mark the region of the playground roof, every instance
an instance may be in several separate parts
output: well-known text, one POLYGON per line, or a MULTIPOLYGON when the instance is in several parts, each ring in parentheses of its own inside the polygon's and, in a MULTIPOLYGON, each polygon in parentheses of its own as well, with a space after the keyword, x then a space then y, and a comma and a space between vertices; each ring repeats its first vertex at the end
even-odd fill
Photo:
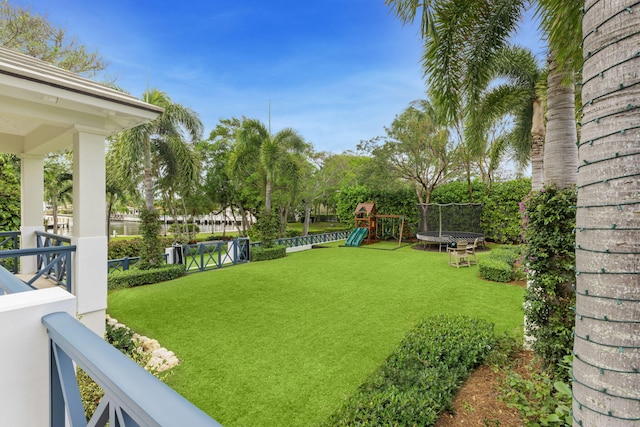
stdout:
POLYGON ((356 214, 375 214, 376 212, 375 203, 373 202, 367 202, 365 203, 359 203, 356 208, 355 213, 356 214))

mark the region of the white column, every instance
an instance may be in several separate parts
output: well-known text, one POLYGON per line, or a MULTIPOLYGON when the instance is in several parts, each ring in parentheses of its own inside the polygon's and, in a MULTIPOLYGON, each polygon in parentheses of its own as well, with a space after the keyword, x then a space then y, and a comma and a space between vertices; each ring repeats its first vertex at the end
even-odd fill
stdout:
MULTIPOLYGON (((36 240, 35 231, 44 231, 44 177, 44 156, 22 154, 21 160, 21 248, 36 248, 36 240)), ((20 265, 20 272, 23 274, 34 274, 37 270, 37 261, 35 256, 21 258, 20 265)))
POLYGON ((77 298, 77 308, 78 316, 85 325, 101 336, 105 333, 105 311, 107 304, 107 237, 105 231, 106 213, 105 190, 105 135, 98 130, 78 128, 73 137, 73 231, 72 244, 77 246, 73 264, 73 292, 77 298))

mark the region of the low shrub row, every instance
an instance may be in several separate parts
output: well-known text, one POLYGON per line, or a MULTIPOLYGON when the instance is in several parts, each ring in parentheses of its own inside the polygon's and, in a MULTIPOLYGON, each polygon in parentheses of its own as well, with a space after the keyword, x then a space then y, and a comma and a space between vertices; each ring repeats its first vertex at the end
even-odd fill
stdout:
POLYGON ((112 290, 126 288, 143 285, 156 283, 175 279, 185 274, 185 265, 179 264, 171 264, 152 269, 142 270, 134 268, 124 271, 116 271, 108 275, 108 289, 112 290))
POLYGON ((487 321, 459 316, 435 316, 424 320, 408 333, 398 347, 378 370, 374 372, 352 397, 336 412, 325 421, 324 426, 376 426, 380 425, 433 426, 442 412, 452 409, 452 401, 458 389, 474 368, 481 363, 494 344, 493 324, 487 321))
POLYGON ((491 251, 490 255, 486 259, 479 261, 478 265, 479 267, 480 276, 485 279, 498 282, 510 282, 514 277, 514 266, 521 256, 521 250, 520 246, 502 246, 491 251))
POLYGON ((286 256, 286 246, 274 246, 269 248, 257 247, 252 248, 250 254, 250 261, 263 261, 275 259, 282 258, 286 256))

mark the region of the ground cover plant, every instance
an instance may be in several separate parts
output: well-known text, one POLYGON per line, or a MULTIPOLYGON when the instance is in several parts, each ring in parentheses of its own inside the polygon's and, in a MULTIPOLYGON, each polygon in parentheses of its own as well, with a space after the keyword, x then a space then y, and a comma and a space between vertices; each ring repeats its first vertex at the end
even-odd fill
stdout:
POLYGON ((347 400, 396 348, 409 330, 427 316, 444 314, 455 314, 484 319, 494 323, 497 335, 507 332, 521 335, 523 289, 506 284, 487 282, 478 277, 477 268, 457 269, 449 267, 446 253, 418 251, 408 246, 392 251, 340 247, 335 242, 327 248, 288 254, 285 258, 190 275, 173 281, 110 292, 108 312, 136 331, 159 340, 182 360, 168 381, 175 389, 226 426, 308 426, 322 423, 347 400))

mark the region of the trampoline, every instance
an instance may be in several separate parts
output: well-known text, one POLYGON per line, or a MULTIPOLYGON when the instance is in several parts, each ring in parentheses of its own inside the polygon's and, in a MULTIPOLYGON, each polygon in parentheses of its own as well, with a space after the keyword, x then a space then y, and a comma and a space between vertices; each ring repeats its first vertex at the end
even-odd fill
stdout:
POLYGON ((485 238, 484 234, 471 232, 447 231, 426 231, 424 232, 419 232, 415 235, 418 239, 427 243, 432 243, 439 244, 439 251, 441 251, 442 247, 461 240, 465 240, 470 243, 474 242, 477 237, 478 243, 484 245, 485 238))
POLYGON ((483 205, 478 203, 450 203, 448 204, 419 204, 420 209, 422 216, 421 226, 422 230, 416 234, 417 239, 425 243, 439 244, 439 250, 441 251, 443 247, 462 240, 472 243, 477 239, 479 244, 484 246, 485 238, 481 225, 481 213, 483 205))

